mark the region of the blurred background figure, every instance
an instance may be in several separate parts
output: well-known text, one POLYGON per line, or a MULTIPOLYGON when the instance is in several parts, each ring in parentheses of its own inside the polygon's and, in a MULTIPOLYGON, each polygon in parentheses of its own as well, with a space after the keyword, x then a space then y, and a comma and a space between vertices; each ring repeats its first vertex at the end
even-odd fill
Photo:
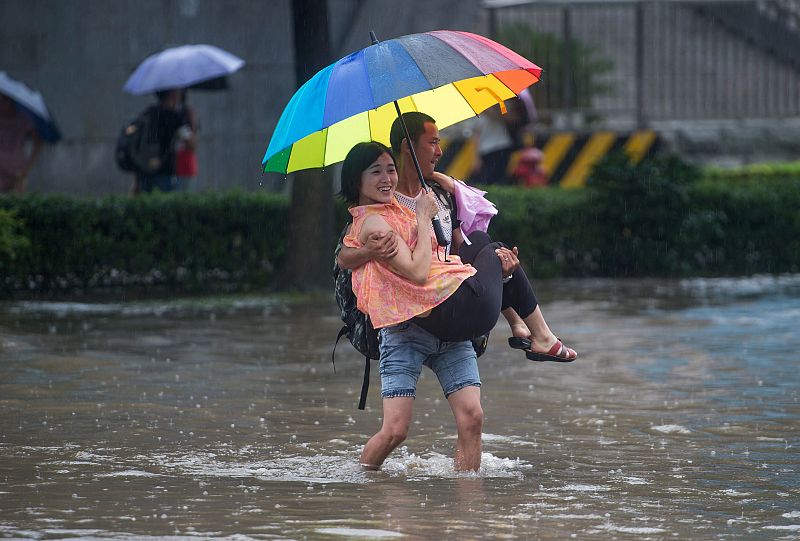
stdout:
POLYGON ((54 143, 61 139, 60 132, 40 93, 11 78, 4 72, 0 72, 0 193, 21 193, 25 191, 28 174, 40 151, 44 141, 54 143))
POLYGON ((186 100, 189 91, 184 91, 182 99, 182 107, 185 112, 187 122, 180 127, 176 133, 175 140, 175 172, 177 179, 177 190, 186 190, 191 180, 197 176, 198 172, 198 163, 196 150, 199 128, 199 123, 197 113, 187 105, 186 100))
POLYGON ((488 185, 495 184, 510 184, 510 180, 507 175, 507 167, 515 145, 511 130, 505 117, 508 113, 503 110, 502 114, 499 105, 491 107, 479 115, 475 124, 474 136, 477 147, 477 157, 475 165, 475 169, 470 182, 488 185))
POLYGON ((25 189, 27 176, 42 146, 42 141, 35 129, 33 121, 18 108, 13 100, 4 95, 0 95, 0 193, 22 193, 25 189))
POLYGON ((488 109, 479 115, 474 125, 474 137, 477 148, 477 157, 471 181, 482 184, 512 184, 514 180, 513 167, 510 167, 512 156, 516 150, 523 147, 532 146, 534 129, 537 117, 535 106, 529 89, 525 88, 517 98, 512 98, 488 109))
POLYGON ((198 163, 196 151, 199 122, 196 114, 186 103, 187 89, 223 90, 228 88, 227 76, 239 70, 244 64, 243 60, 230 53, 212 45, 196 44, 169 48, 149 56, 136 68, 123 87, 126 92, 137 95, 155 92, 159 103, 148 108, 124 128, 117 146, 117 163, 124 170, 133 172, 135 179, 131 189, 132 194, 156 190, 165 191, 186 190, 189 180, 198 174, 198 163))
POLYGON ((186 189, 186 182, 197 173, 196 154, 196 133, 197 119, 195 114, 186 104, 186 89, 172 89, 155 92, 158 102, 141 113, 137 119, 138 129, 142 131, 138 145, 134 145, 130 150, 135 168, 131 194, 136 195, 143 192, 147 193, 157 190, 167 192, 186 189), (181 168, 178 167, 179 155, 181 168))
POLYGON ((549 180, 543 165, 543 152, 539 149, 531 146, 520 149, 518 160, 511 175, 518 186, 532 187, 544 186, 548 184, 549 180))
POLYGON ((517 128, 513 135, 518 147, 532 147, 539 118, 533 97, 530 88, 525 88, 519 95, 518 100, 510 100, 517 102, 512 106, 516 108, 515 114, 517 117, 517 128))

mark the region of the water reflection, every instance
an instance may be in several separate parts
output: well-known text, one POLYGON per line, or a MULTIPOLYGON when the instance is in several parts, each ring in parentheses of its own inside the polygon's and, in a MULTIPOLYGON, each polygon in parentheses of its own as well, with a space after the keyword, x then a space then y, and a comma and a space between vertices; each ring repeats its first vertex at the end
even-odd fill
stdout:
POLYGON ((380 406, 375 378, 366 413, 356 409, 363 360, 345 344, 337 348, 337 373, 330 369, 330 350, 340 324, 331 299, 285 300, 250 296, 118 303, 15 302, 0 307, 0 536, 32 539, 81 538, 394 539, 487 538, 685 538, 800 539, 800 421, 797 318, 800 311, 800 276, 781 276, 739 280, 641 281, 592 280, 542 284, 539 295, 551 326, 582 353, 574 365, 534 365, 504 345, 507 332, 501 323, 481 364, 486 425, 482 471, 475 475, 452 471, 453 423, 446 403, 432 375, 423 374, 410 437, 380 472, 363 472, 356 466, 362 444, 379 425, 380 406))

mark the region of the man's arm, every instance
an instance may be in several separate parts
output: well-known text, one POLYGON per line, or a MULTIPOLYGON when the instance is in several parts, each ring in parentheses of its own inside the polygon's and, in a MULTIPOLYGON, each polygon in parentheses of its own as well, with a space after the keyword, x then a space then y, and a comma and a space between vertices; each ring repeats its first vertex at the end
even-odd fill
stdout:
POLYGON ((343 246, 337 257, 337 263, 340 268, 351 270, 357 268, 371 260, 376 259, 383 260, 391 258, 397 254, 398 248, 398 244, 396 234, 390 230, 386 232, 374 232, 369 235, 365 244, 360 248, 354 248, 343 246))

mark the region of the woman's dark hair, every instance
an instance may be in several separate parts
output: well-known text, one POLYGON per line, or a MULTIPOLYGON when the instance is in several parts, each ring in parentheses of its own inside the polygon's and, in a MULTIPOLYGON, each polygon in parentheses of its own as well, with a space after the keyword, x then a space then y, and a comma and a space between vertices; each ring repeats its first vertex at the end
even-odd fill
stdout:
POLYGON ((343 163, 341 171, 341 187, 340 191, 337 195, 346 201, 351 204, 357 205, 359 201, 362 173, 384 153, 386 153, 395 161, 394 155, 390 149, 384 145, 378 142, 373 141, 371 142, 364 142, 356 144, 348 153, 343 163))

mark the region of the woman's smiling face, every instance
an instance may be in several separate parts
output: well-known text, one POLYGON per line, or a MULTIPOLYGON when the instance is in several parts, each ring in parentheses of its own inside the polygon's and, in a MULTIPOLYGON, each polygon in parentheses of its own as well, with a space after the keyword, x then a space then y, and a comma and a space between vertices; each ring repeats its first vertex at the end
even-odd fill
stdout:
POLYGON ((393 194, 398 182, 398 177, 394 161, 388 153, 382 153, 375 161, 364 170, 361 176, 360 196, 359 203, 361 205, 378 203, 383 204, 390 203, 393 194))

